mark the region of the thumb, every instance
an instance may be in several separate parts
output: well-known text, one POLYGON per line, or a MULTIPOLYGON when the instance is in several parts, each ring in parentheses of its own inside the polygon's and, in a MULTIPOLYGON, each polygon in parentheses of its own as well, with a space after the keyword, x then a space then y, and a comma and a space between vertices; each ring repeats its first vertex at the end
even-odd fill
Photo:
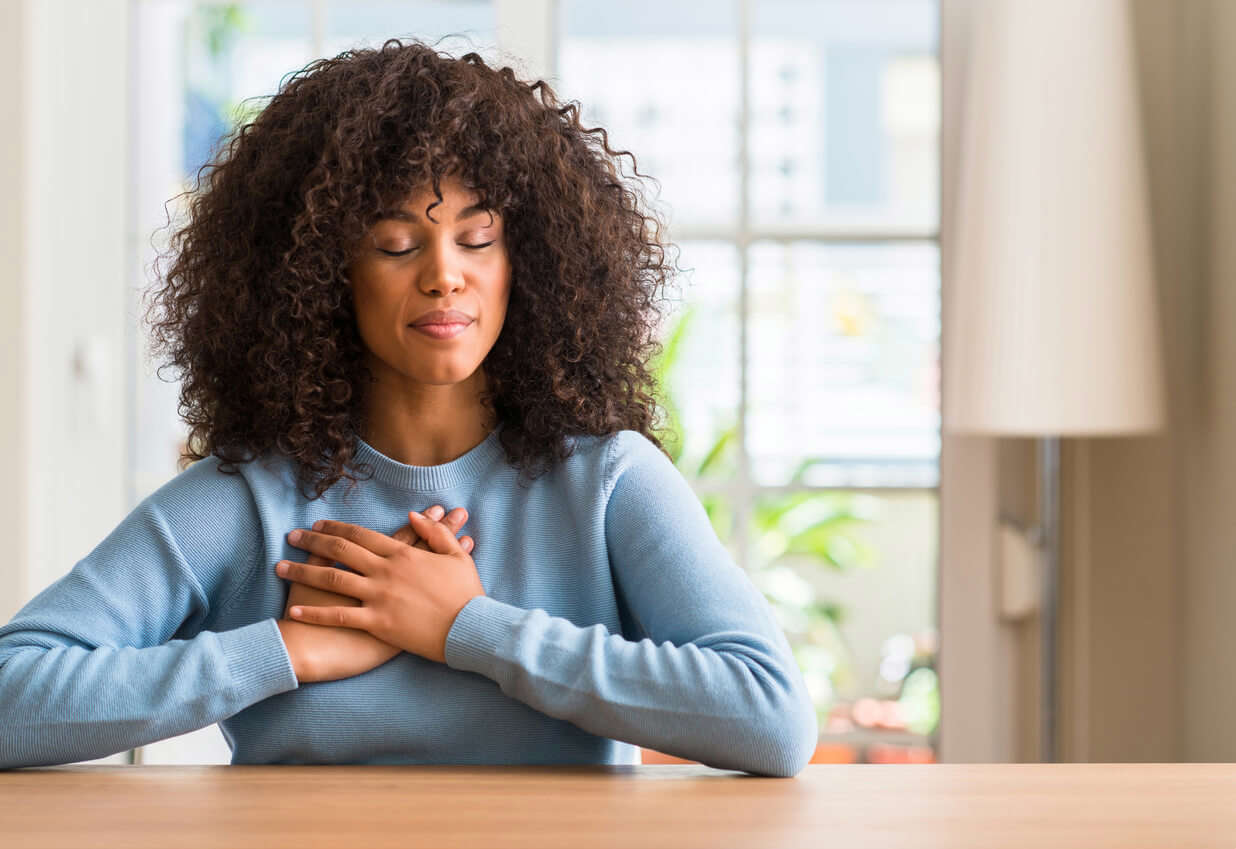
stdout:
POLYGON ((409 518, 412 528, 423 541, 427 542, 432 552, 444 554, 464 551, 459 541, 445 524, 431 519, 416 511, 409 511, 409 518))

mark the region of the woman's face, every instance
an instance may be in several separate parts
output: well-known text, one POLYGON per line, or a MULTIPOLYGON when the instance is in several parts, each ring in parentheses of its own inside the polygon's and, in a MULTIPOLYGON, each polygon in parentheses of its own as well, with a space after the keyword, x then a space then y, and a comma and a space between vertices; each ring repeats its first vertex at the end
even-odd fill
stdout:
POLYGON ((401 377, 423 384, 442 385, 460 383, 474 374, 498 338, 506 316, 511 274, 502 218, 474 205, 479 197, 452 177, 444 177, 440 184, 443 200, 426 213, 426 208, 438 200, 428 187, 416 193, 398 209, 386 211, 356 248, 349 269, 359 333, 368 350, 368 365, 380 383, 401 377), (436 336, 412 326, 433 311, 457 311, 463 317, 430 318, 440 328, 436 336))

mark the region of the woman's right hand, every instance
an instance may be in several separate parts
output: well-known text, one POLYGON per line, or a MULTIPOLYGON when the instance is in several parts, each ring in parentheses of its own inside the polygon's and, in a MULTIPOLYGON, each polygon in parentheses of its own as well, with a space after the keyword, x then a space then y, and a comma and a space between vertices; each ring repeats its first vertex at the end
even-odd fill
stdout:
MULTIPOLYGON (((355 676, 381 665, 400 653, 400 649, 392 646, 364 631, 350 628, 329 627, 301 622, 288 618, 287 611, 294 603, 315 606, 361 606, 361 600, 292 582, 283 616, 276 623, 282 635, 298 681, 304 683, 334 680, 355 676)), ((430 550, 428 544, 416 534, 409 525, 404 525, 391 536, 414 547, 430 550)), ((440 520, 456 534, 465 522, 468 514, 464 508, 457 508, 440 520)), ((331 565, 329 561, 316 555, 311 555, 303 561, 312 565, 331 565)), ((436 519, 442 517, 442 508, 436 505, 425 511, 425 515, 436 519)), ((471 537, 465 536, 459 540, 465 552, 471 553, 474 543, 471 537)))

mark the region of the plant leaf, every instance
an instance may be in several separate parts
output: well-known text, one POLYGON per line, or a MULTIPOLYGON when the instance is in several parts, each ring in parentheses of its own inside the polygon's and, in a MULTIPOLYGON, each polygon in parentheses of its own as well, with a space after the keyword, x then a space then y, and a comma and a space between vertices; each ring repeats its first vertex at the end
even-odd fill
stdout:
POLYGON ((737 437, 738 428, 736 424, 723 431, 701 462, 696 472, 698 476, 703 476, 718 463, 726 449, 737 437))
POLYGON ((862 521, 846 516, 826 518, 793 536, 787 543, 786 555, 808 555, 831 565, 839 572, 866 565, 868 551, 848 533, 844 532, 846 528, 862 521))

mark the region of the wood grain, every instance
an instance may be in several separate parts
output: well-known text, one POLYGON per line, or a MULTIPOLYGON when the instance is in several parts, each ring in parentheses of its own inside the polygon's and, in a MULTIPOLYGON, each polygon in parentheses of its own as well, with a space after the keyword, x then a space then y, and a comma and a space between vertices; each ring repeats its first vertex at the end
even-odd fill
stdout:
POLYGON ((0 771, 0 847, 20 847, 332 847, 660 847, 953 847, 1236 847, 1236 764, 1057 764, 951 765, 811 765, 793 779, 761 778, 694 765, 495 767, 431 766, 69 766, 0 771))

